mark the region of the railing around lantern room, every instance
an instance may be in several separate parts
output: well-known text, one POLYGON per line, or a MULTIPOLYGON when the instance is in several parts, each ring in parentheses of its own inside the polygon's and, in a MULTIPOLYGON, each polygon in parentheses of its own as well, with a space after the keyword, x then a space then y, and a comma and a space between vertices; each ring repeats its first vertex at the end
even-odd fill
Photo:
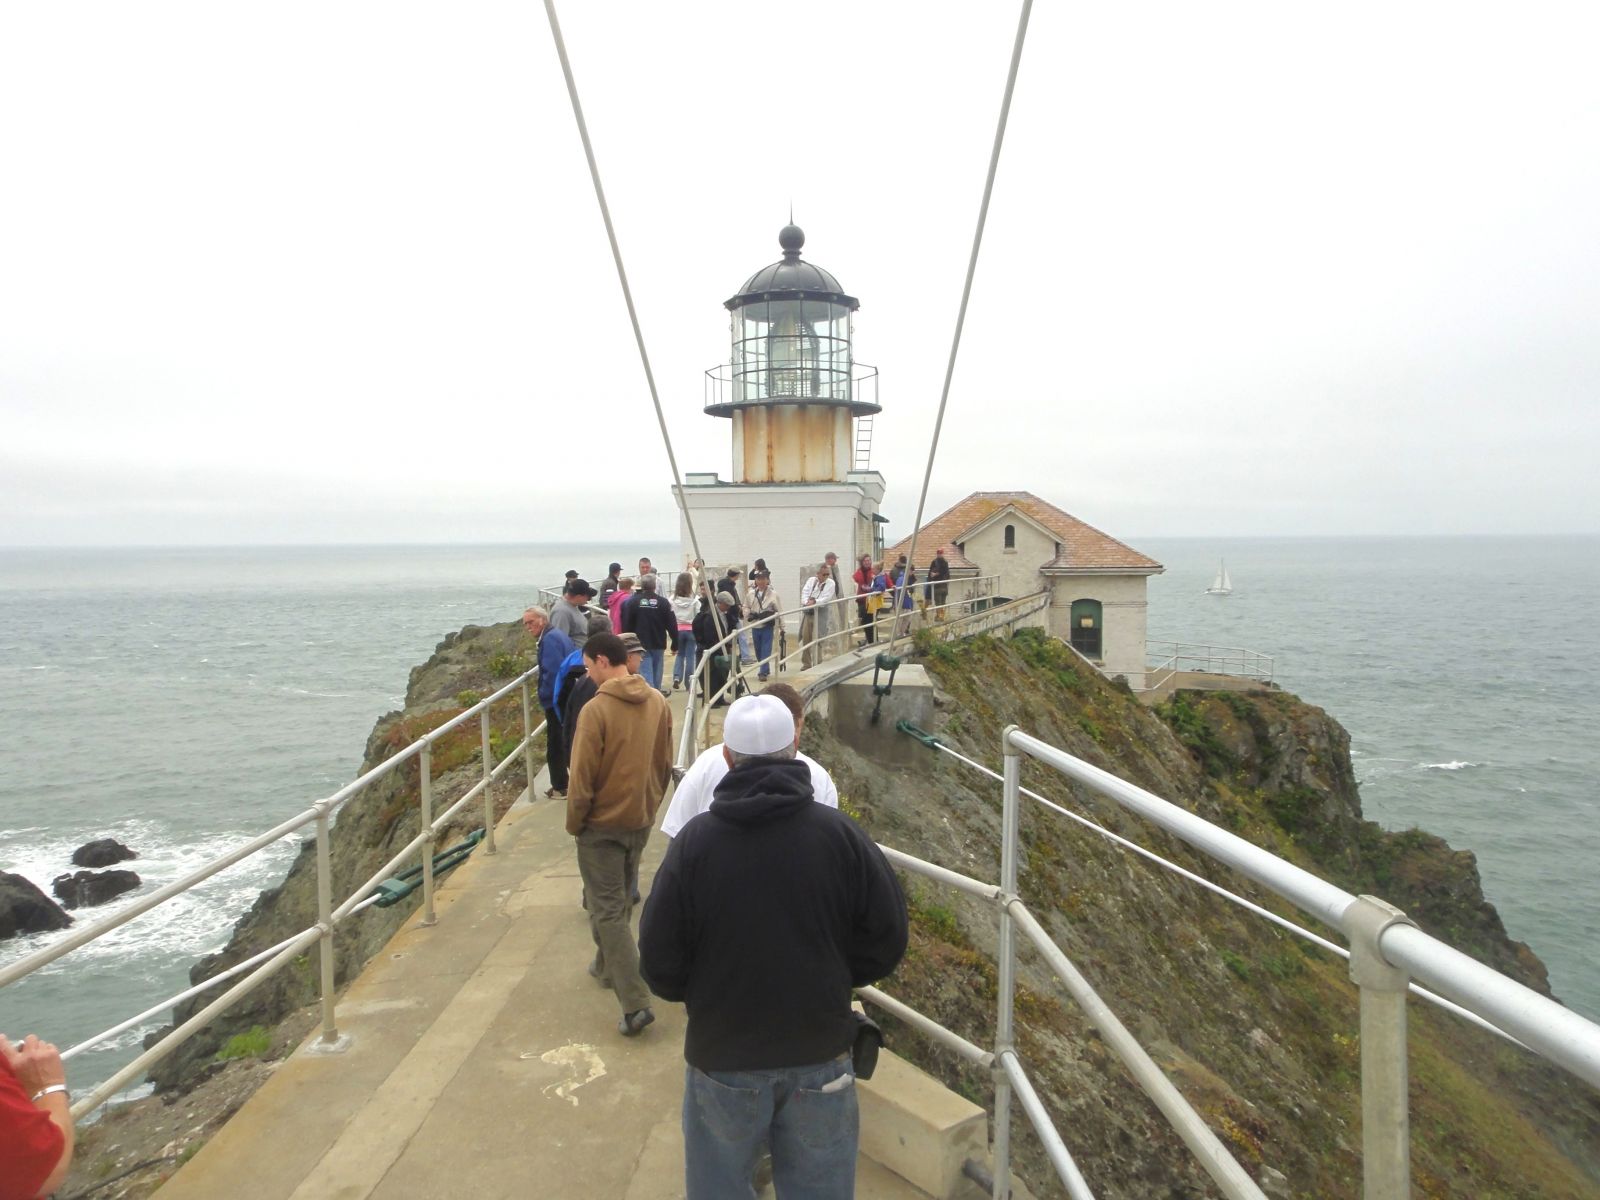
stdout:
POLYGON ((855 416, 878 411, 877 368, 861 363, 828 366, 803 362, 785 363, 761 360, 753 364, 721 364, 705 372, 705 411, 714 415, 725 415, 734 408, 748 405, 811 402, 836 405, 848 404, 855 416))

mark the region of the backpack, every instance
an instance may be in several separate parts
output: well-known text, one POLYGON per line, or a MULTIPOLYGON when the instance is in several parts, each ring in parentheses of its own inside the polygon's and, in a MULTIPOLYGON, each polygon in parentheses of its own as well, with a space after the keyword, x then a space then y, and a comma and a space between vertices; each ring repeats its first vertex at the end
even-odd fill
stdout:
POLYGON ((571 685, 586 674, 582 649, 576 649, 562 661, 557 671, 554 695, 555 711, 559 713, 564 712, 565 700, 571 685))

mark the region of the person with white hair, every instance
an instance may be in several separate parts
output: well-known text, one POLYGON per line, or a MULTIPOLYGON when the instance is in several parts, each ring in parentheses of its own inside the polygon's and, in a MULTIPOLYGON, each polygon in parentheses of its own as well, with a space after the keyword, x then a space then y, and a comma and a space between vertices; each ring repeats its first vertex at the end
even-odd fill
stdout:
POLYGON ((779 1196, 853 1196, 860 1125, 851 1052, 856 1033, 851 991, 881 979, 898 965, 907 944, 907 911, 898 882, 883 853, 853 819, 814 800, 809 768, 796 759, 794 718, 775 696, 758 695, 735 701, 725 719, 723 754, 729 768, 709 809, 685 825, 666 853, 640 920, 640 971, 655 995, 687 1004, 685 1092, 682 1111, 688 1200, 753 1197, 752 1176, 761 1148, 770 1147, 774 1185, 779 1196))

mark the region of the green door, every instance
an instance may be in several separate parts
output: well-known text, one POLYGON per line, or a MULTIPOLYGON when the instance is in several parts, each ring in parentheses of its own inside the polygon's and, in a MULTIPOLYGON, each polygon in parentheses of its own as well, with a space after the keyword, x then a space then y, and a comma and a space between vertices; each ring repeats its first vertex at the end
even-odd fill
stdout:
POLYGON ((1102 657, 1102 603, 1092 599, 1080 599, 1073 602, 1070 609, 1070 644, 1087 658, 1099 661, 1102 657))

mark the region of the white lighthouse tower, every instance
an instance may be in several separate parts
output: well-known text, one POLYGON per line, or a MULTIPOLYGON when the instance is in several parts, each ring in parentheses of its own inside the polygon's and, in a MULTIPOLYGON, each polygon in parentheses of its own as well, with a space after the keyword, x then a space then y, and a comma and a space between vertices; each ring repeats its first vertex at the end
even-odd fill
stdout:
MULTIPOLYGON (((804 231, 791 223, 778 234, 784 257, 758 271, 725 304, 731 315, 731 360, 706 372, 706 414, 732 420, 732 479, 724 482, 716 473, 686 474, 683 494, 709 568, 742 567, 764 557, 785 608, 798 605, 801 581, 828 551, 839 554, 843 592, 860 553, 876 553, 884 479, 869 466, 872 417, 878 412, 876 369, 853 362, 853 315, 860 301, 844 292, 832 273, 801 259, 804 231)), ((682 538, 685 555, 691 552, 686 528, 682 538)))

